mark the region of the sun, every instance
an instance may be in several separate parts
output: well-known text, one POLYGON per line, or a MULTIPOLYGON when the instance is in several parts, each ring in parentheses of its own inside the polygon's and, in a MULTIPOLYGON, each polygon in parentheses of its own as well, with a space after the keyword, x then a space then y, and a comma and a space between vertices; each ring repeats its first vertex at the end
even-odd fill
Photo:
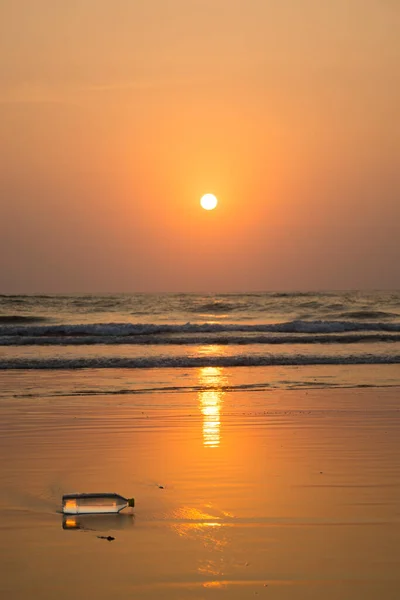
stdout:
POLYGON ((200 203, 203 209, 207 210, 211 210, 215 209, 218 203, 218 201, 215 195, 209 193, 204 195, 203 195, 200 201, 200 203))

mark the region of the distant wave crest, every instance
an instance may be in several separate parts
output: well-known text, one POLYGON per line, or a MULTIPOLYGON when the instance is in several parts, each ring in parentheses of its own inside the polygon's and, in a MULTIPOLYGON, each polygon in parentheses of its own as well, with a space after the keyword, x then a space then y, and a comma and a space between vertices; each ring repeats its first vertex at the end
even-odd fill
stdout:
POLYGON ((360 320, 365 319, 389 319, 398 318, 400 315, 396 313, 382 311, 364 310, 357 311, 351 311, 345 312, 340 315, 341 318, 358 319, 360 320))
POLYGON ((231 302, 213 301, 215 302, 203 303, 205 304, 191 306, 187 309, 190 312, 202 314, 217 314, 242 310, 241 311, 248 309, 248 304, 231 302))

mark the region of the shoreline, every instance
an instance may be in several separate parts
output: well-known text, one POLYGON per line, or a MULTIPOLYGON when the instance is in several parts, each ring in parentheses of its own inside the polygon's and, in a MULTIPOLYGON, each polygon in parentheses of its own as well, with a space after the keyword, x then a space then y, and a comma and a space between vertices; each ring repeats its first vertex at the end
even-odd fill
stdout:
MULTIPOLYGON (((21 397, 0 398, 0 447, 5 460, 0 475, 0 559, 5 567, 0 588, 6 597, 18 599, 34 595, 44 600, 91 597, 125 599, 135 593, 148 600, 156 599, 217 598, 224 594, 235 600, 255 594, 280 600, 319 598, 322 592, 328 600, 397 599, 400 582, 400 516, 397 509, 400 490, 400 423, 399 388, 320 389, 316 390, 220 390, 217 386, 179 393, 175 390, 156 394, 149 390, 134 394, 21 397), (135 497, 136 505, 132 517, 122 514, 123 521, 90 521, 80 528, 63 528, 63 517, 58 512, 62 493, 111 491, 135 497)), ((60 375, 59 390, 65 386, 65 374, 60 375)), ((20 386, 33 385, 30 375, 20 386)), ((50 384, 47 378, 36 386, 50 384)), ((83 383, 80 376, 72 384, 83 383)))

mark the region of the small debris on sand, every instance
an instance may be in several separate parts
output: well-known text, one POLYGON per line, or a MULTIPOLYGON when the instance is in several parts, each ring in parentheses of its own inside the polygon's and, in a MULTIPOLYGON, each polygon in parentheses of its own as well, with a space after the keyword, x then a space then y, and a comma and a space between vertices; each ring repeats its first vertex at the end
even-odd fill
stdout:
POLYGON ((96 536, 100 539, 104 539, 110 541, 116 540, 115 539, 115 538, 109 535, 110 536, 96 536))

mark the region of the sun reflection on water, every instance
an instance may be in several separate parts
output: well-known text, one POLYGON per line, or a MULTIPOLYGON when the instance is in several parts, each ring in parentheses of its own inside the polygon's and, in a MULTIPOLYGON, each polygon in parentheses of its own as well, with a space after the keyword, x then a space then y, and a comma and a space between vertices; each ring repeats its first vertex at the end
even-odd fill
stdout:
POLYGON ((223 375, 223 369, 219 367, 204 367, 199 370, 199 381, 200 389, 198 394, 200 410, 203 416, 203 443, 205 447, 214 448, 220 446, 221 434, 221 422, 220 415, 224 393, 223 386, 225 379, 223 375))

